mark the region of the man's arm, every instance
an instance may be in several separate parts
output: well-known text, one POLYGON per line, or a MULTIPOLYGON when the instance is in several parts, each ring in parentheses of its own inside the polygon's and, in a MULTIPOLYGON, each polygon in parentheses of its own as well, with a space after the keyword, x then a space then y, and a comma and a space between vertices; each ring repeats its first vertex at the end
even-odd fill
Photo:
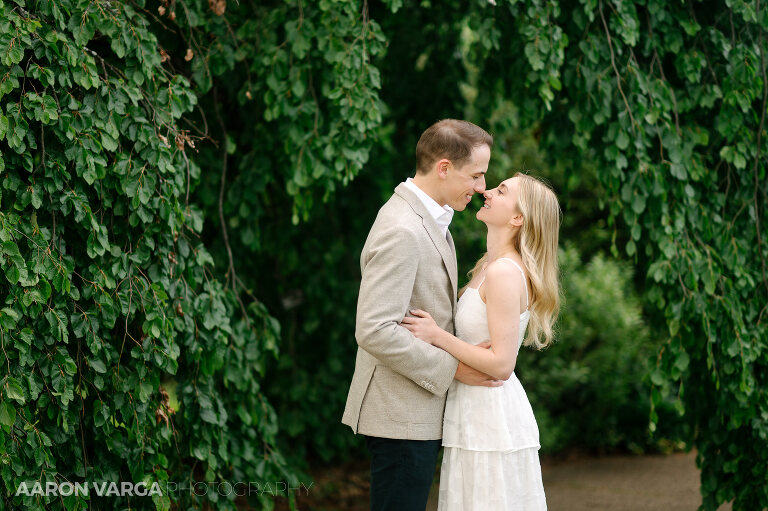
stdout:
POLYGON ((355 335, 359 346, 391 369, 403 375, 434 394, 441 395, 446 392, 456 373, 458 361, 447 352, 415 338, 408 330, 399 324, 411 306, 410 302, 413 292, 420 256, 418 235, 406 229, 398 226, 376 236, 371 241, 367 251, 358 300, 355 335))

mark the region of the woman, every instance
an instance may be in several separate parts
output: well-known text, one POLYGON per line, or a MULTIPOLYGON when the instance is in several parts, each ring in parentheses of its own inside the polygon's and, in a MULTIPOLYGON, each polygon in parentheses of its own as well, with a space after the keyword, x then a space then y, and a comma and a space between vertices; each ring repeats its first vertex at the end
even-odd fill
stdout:
POLYGON ((444 419, 443 440, 444 451, 439 494, 439 511, 546 510, 538 451, 540 447, 538 429, 529 401, 514 371, 520 344, 540 349, 551 343, 553 335, 552 326, 559 310, 559 283, 557 257, 558 235, 561 213, 555 193, 539 179, 519 173, 484 194, 485 202, 476 217, 487 225, 487 252, 470 273, 471 280, 460 295, 455 321, 457 337, 439 328, 426 311, 414 310, 402 322, 416 337, 445 350, 464 363, 505 382, 501 387, 470 386, 454 381, 448 392, 444 419))

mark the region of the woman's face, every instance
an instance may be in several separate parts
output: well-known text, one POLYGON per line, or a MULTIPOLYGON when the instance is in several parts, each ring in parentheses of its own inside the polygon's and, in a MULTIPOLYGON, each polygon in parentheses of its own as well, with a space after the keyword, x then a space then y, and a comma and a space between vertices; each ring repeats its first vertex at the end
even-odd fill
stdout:
POLYGON ((498 225, 503 226, 511 224, 516 225, 518 220, 521 222, 522 218, 518 205, 518 178, 509 178, 501 183, 495 188, 484 192, 485 202, 476 215, 478 219, 489 225, 498 225))

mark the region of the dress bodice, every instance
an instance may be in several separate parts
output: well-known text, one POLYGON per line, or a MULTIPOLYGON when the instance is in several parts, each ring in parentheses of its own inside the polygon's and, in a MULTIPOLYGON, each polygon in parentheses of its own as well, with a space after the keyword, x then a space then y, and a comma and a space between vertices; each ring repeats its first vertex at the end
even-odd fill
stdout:
MULTIPOLYGON (((478 289, 472 288, 467 288, 459 300, 455 322, 456 334, 458 338, 475 345, 490 340, 490 335, 487 318, 486 304, 483 302, 478 289)), ((519 316, 519 334, 517 346, 518 353, 523 341, 531 311, 526 310, 519 316)))
MULTIPOLYGON (((495 451, 506 452, 539 447, 539 433, 533 412, 524 390, 516 376, 513 372, 509 379, 500 387, 473 386, 454 381, 449 388, 444 418, 443 446, 479 451, 495 451)), ((467 288, 459 300, 455 321, 457 337, 474 345, 490 340, 486 306, 476 288, 467 288)), ((525 311, 521 314, 517 347, 518 353, 523 341, 531 312, 527 306, 525 311)))

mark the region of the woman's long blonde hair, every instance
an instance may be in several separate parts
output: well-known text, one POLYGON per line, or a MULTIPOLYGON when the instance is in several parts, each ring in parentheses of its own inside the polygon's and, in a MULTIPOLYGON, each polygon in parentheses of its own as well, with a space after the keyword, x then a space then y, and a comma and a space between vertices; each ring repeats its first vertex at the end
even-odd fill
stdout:
MULTIPOLYGON (((530 318, 525 339, 523 345, 538 349, 546 348, 553 341, 553 327, 560 309, 560 288, 558 258, 558 245, 559 231, 562 215, 558 200, 550 186, 537 178, 518 172, 513 177, 519 178, 518 189, 518 204, 524 220, 518 234, 513 241, 513 245, 522 258, 523 265, 527 270, 532 290, 529 307, 530 318)), ((469 273, 470 281, 486 266, 488 256, 486 252, 469 273)))

